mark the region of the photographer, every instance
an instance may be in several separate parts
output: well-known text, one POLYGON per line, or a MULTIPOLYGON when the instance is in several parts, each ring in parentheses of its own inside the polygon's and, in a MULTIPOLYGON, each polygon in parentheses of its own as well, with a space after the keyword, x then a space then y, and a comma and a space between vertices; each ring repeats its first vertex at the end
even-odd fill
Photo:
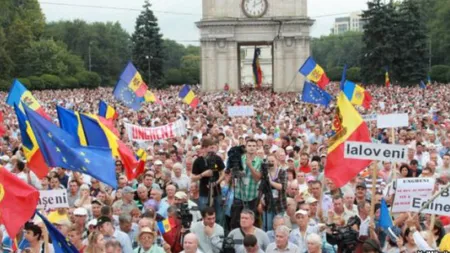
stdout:
POLYGON ((270 188, 270 192, 261 192, 261 194, 268 194, 272 196, 268 198, 263 198, 271 200, 270 203, 261 203, 263 211, 263 227, 265 231, 269 231, 273 229, 273 220, 275 216, 279 214, 283 215, 287 208, 286 196, 287 180, 287 176, 286 171, 279 167, 276 157, 273 155, 268 155, 268 175, 263 175, 263 178, 269 179, 270 188))
POLYGON ((223 242, 224 232, 223 228, 218 224, 215 223, 215 209, 212 207, 206 207, 202 212, 203 221, 196 222, 192 223, 190 231, 198 236, 199 248, 202 252, 207 252, 218 253, 221 251, 223 242))
POLYGON ((194 222, 199 221, 203 218, 202 217, 197 205, 192 201, 190 200, 188 200, 187 194, 184 192, 180 191, 175 194, 175 204, 179 207, 180 207, 184 205, 186 206, 191 216, 192 217, 191 222, 194 221, 194 222))
POLYGON ((216 213, 216 222, 221 225, 223 214, 222 201, 220 183, 223 179, 224 175, 223 171, 225 167, 222 159, 215 154, 215 147, 212 140, 207 138, 202 141, 201 155, 194 161, 193 166, 191 179, 193 183, 200 180, 199 189, 199 209, 202 210, 208 206, 214 206, 216 213))
POLYGON ((261 178, 261 174, 260 172, 262 163, 262 159, 256 156, 256 148, 257 142, 253 139, 249 139, 246 144, 246 148, 247 154, 243 155, 242 157, 243 175, 236 180, 235 186, 235 190, 232 213, 231 214, 231 229, 239 227, 240 214, 244 207, 250 209, 255 213, 256 209, 258 193, 258 185, 261 178))

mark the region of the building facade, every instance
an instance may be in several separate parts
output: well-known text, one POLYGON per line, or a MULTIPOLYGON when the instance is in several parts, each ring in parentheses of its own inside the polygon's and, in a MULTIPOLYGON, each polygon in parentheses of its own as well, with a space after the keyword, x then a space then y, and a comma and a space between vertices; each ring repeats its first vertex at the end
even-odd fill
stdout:
POLYGON ((361 16, 362 12, 353 12, 347 17, 340 17, 335 19, 335 22, 333 28, 331 29, 331 33, 335 35, 343 34, 344 33, 350 31, 354 31, 361 32, 363 31, 363 27, 365 23, 362 19, 361 16))
POLYGON ((315 22, 307 17, 307 0, 203 0, 203 19, 195 24, 200 30, 201 52, 201 86, 203 91, 212 91, 223 90, 224 84, 228 84, 231 90, 241 89, 242 81, 240 54, 240 48, 244 46, 267 45, 272 47, 272 59, 273 65, 272 84, 275 92, 300 91, 303 86, 304 78, 297 74, 299 68, 310 54, 310 27, 315 22))

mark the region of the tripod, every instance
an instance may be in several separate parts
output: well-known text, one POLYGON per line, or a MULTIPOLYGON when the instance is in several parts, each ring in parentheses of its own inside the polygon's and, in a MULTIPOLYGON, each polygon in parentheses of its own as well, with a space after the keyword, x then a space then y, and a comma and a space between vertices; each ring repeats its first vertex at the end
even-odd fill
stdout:
POLYGON ((272 190, 268 176, 267 163, 263 163, 261 171, 262 177, 260 182, 258 199, 261 200, 262 195, 264 195, 264 201, 265 203, 263 211, 266 213, 266 215, 263 214, 263 219, 264 229, 267 233, 268 228, 267 225, 269 221, 267 220, 267 212, 275 213, 275 202, 273 197, 272 190))

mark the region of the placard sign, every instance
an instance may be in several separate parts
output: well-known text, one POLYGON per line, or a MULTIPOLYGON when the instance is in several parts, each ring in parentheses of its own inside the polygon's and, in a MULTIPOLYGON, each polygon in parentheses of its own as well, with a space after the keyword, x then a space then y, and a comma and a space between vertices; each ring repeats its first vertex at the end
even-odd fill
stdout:
POLYGON ((59 190, 44 190, 40 191, 40 196, 37 208, 40 209, 47 209, 64 208, 68 208, 69 206, 67 195, 67 191, 63 189, 59 190))
POLYGON ((407 212, 412 211, 411 206, 412 208, 413 202, 413 198, 417 198, 430 199, 434 190, 435 180, 434 178, 404 178, 396 180, 396 188, 394 201, 392 211, 392 213, 407 212))
POLYGON ((377 119, 377 114, 368 114, 366 115, 361 115, 362 119, 366 122, 376 121, 377 119))
POLYGON ((394 114, 378 115, 377 118, 377 128, 389 128, 404 127, 409 125, 408 117, 408 113, 404 113, 400 114, 394 114))
POLYGON ((378 144, 376 143, 360 142, 346 141, 344 148, 344 158, 349 158, 365 160, 373 160, 395 162, 407 162, 407 146, 403 145, 378 144))
MULTIPOLYGON (((439 194, 439 196, 431 202, 430 203, 421 213, 441 215, 448 216, 450 212, 450 192, 448 188, 447 188, 439 194)), ((412 198, 410 210, 414 212, 418 212, 426 202, 432 197, 428 198, 423 198, 415 196, 412 197, 412 198)))
POLYGON ((228 116, 231 117, 250 117, 254 116, 254 107, 252 106, 228 106, 228 116))

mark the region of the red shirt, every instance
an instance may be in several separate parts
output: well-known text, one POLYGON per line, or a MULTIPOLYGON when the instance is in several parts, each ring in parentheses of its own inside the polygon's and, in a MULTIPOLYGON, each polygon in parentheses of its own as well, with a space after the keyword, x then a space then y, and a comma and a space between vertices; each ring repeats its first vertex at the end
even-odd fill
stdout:
POLYGON ((309 163, 308 165, 304 166, 301 165, 298 170, 305 173, 309 173, 311 172, 311 168, 309 167, 309 163))

